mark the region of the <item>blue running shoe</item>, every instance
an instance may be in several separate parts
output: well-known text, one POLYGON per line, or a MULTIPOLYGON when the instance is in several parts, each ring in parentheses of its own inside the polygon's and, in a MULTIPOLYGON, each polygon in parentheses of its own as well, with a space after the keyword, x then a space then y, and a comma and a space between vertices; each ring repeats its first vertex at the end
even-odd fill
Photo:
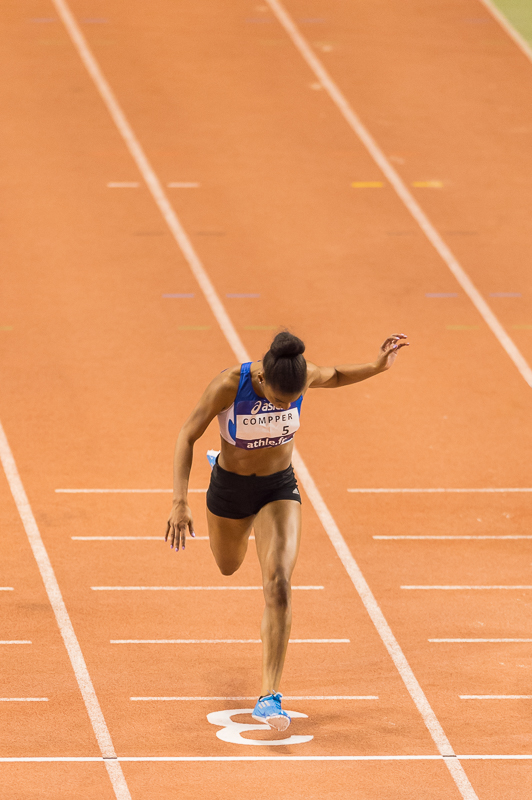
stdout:
POLYGON ((211 467, 211 469, 215 466, 216 462, 216 460, 220 452, 221 451, 209 450, 207 452, 207 458, 209 463, 211 467))
POLYGON ((267 723, 272 728, 281 732, 287 729, 291 721, 289 715, 282 709, 281 704, 282 693, 276 693, 276 694, 265 696, 259 699, 252 714, 252 718, 258 721, 267 723))

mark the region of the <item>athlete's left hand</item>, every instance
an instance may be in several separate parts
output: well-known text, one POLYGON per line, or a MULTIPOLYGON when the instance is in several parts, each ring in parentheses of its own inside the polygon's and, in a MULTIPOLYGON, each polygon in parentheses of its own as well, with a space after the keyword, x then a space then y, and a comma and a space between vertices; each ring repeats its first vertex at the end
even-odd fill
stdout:
POLYGON ((407 339, 407 335, 403 334, 394 334, 385 340, 380 349, 380 353, 376 362, 377 371, 383 371, 389 369, 394 363, 398 353, 401 348, 410 345, 405 341, 401 341, 407 339))

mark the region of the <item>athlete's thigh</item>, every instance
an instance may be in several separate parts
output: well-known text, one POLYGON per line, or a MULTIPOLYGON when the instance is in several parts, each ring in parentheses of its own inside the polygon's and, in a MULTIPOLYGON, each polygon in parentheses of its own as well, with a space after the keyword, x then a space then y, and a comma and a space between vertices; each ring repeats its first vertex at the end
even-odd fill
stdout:
POLYGON ((208 530, 211 549, 218 565, 222 571, 234 571, 241 563, 246 553, 249 536, 253 527, 254 517, 250 516, 243 519, 234 519, 217 516, 207 508, 207 514, 208 530))
POLYGON ((281 572, 286 579, 290 578, 296 562, 299 549, 301 532, 301 504, 293 500, 284 499, 274 501, 264 506, 256 517, 254 525, 257 550, 264 579, 281 572))

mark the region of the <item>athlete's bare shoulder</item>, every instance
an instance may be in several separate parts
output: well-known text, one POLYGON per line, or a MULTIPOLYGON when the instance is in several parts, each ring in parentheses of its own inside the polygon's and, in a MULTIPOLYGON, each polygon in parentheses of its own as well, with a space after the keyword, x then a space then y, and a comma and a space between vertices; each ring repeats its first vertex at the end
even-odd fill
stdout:
POLYGON ((337 380, 336 369, 333 367, 326 367, 315 365, 314 363, 307 361, 307 378, 306 389, 311 388, 331 388, 337 385, 337 380))
POLYGON ((208 385, 183 427, 192 437, 194 441, 202 435, 214 417, 229 408, 235 400, 238 389, 240 374, 240 365, 228 369, 217 375, 208 385))
POLYGON ((236 365, 225 370, 218 375, 209 385, 209 389, 216 394, 217 398, 223 406, 222 410, 228 408, 234 401, 237 393, 240 380, 241 365, 236 365))
POLYGON ((307 360, 307 378, 305 387, 304 391, 311 387, 321 376, 321 368, 314 364, 314 363, 307 360))

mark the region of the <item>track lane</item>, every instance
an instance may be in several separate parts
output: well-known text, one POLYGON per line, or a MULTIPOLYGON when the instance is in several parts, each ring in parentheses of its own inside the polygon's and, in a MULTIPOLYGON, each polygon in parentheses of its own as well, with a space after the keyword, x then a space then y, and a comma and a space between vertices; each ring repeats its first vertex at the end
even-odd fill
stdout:
POLYGON ((30 644, 0 644, 0 656, 2 664, 2 684, 0 698, 49 698, 46 702, 2 702, 3 721, 0 742, 0 756, 20 756, 28 754, 28 750, 38 754, 53 756, 68 752, 74 755, 98 755, 99 751, 62 641, 50 605, 4 476, 2 476, 0 488, 1 506, 2 549, 3 553, 0 584, 12 586, 13 591, 0 593, 1 621, 0 638, 3 642, 22 641, 30 644))

